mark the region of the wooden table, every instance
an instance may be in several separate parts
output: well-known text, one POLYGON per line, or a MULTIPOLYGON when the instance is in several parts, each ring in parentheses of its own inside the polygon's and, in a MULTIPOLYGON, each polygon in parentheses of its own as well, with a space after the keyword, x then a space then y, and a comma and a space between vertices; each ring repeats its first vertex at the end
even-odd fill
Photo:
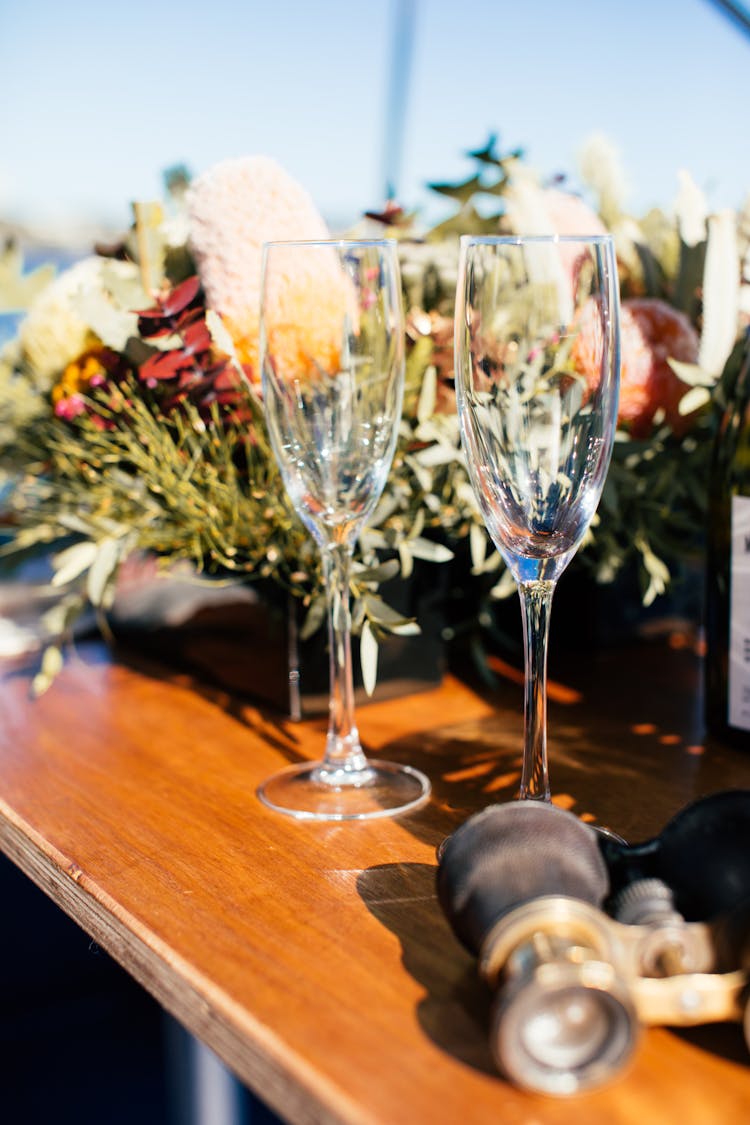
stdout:
MULTIPOLYGON (((750 1067, 739 1027, 646 1031, 631 1069, 604 1090, 563 1101, 520 1093, 495 1075, 487 1046, 488 994, 443 918, 434 895, 435 845, 474 809, 512 796, 518 784, 522 697, 512 668, 496 694, 483 697, 450 676, 434 691, 360 708, 360 729, 369 751, 418 766, 432 777, 435 792, 429 807, 402 819, 332 825, 297 822, 264 809, 254 796, 257 784, 279 766, 320 752, 323 720, 294 724, 163 669, 111 661, 101 647, 82 649, 46 697, 31 703, 27 675, 8 671, 0 685, 0 848, 287 1121, 383 1125, 594 1123, 706 1125, 747 1120, 750 1113, 750 1067)), ((554 800, 612 826, 633 841, 654 834, 674 812, 699 794, 750 784, 750 758, 701 740, 700 659, 686 639, 598 653, 595 659, 576 658, 551 686, 550 734, 554 800)))

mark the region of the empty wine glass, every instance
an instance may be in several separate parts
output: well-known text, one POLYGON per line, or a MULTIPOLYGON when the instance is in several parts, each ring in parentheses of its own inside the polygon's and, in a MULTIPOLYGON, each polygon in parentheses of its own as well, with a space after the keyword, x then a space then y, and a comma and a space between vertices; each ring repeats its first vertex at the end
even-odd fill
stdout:
POLYGON ((411 767, 365 758, 355 720, 351 645, 350 566, 356 540, 383 491, 392 460, 401 414, 404 373, 404 328, 397 246, 394 241, 269 242, 264 248, 260 338, 264 407, 271 443, 291 502, 320 549, 327 601, 330 679, 329 727, 322 761, 286 768, 263 783, 258 794, 268 806, 298 818, 336 820, 382 817, 413 809, 427 799, 431 788, 427 777, 411 767))
POLYGON ((520 798, 550 800, 546 735, 546 677, 549 618, 556 582, 578 548, 596 510, 608 469, 616 426, 619 382, 619 305, 616 260, 611 236, 465 237, 461 240, 455 331, 455 373, 462 439, 473 488, 488 532, 518 586, 522 608, 525 666, 524 741, 520 798))

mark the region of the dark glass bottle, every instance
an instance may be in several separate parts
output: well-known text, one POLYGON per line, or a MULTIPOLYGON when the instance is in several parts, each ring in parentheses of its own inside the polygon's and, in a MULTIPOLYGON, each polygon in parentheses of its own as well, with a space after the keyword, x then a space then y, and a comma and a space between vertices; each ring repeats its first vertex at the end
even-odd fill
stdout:
POLYGON ((748 334, 737 354, 737 374, 726 386, 727 403, 718 427, 710 477, 706 569, 706 649, 705 672, 706 724, 710 732, 730 744, 750 750, 750 338, 748 334))

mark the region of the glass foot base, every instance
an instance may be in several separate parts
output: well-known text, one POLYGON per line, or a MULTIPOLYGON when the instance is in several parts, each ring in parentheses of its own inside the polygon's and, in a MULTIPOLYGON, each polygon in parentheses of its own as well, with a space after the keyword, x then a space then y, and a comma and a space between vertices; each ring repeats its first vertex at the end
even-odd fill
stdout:
POLYGON ((287 768, 272 776, 258 788, 258 798, 270 808, 298 819, 335 821, 382 818, 414 810, 426 802, 431 792, 430 782, 424 774, 413 768, 383 761, 369 760, 365 769, 354 773, 329 769, 321 762, 287 768))

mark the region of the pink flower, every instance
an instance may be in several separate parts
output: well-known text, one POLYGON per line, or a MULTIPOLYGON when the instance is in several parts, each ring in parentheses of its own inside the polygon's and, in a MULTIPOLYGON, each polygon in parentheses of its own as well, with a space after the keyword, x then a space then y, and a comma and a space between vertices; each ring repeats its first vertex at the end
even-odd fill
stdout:
MULTIPOLYGON (((565 237, 570 237, 608 234, 607 230, 597 215, 580 197, 555 189, 546 189, 541 192, 543 205, 548 217, 553 233, 565 237)), ((578 274, 583 257, 580 250, 575 244, 563 242, 560 246, 560 259, 565 275, 570 278, 574 289, 577 282, 578 274)))
MULTIPOLYGON (((542 235, 579 236, 604 235, 608 233, 600 218, 580 197, 556 188, 541 188, 534 181, 521 176, 509 191, 506 220, 513 233, 520 235, 542 235)), ((565 275, 575 282, 580 255, 575 245, 563 243, 559 249, 560 261, 565 275)))
POLYGON ((562 236, 603 235, 609 233, 597 214, 577 195, 550 188, 541 191, 542 201, 552 227, 552 232, 562 236))
POLYGON ((54 412, 56 416, 70 422, 86 412, 86 405, 81 395, 77 393, 74 393, 65 398, 60 399, 55 405, 54 412))

